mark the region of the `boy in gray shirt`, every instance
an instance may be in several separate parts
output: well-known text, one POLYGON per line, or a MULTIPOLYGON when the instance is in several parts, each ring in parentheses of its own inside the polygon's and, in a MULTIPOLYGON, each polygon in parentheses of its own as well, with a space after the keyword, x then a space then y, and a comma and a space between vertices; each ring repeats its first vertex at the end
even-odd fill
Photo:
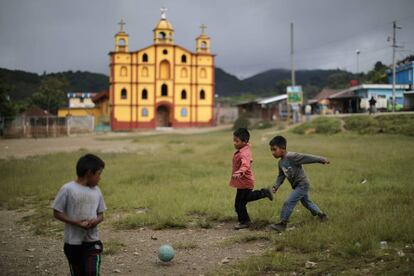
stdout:
POLYGON ((272 189, 274 194, 284 182, 285 178, 287 178, 291 185, 293 190, 286 201, 284 202, 280 216, 280 222, 276 224, 272 224, 270 227, 275 230, 280 232, 285 230, 290 216, 298 201, 301 201, 302 205, 310 211, 312 215, 317 216, 323 221, 327 220, 327 216, 320 210, 316 204, 311 201, 308 194, 309 190, 310 182, 306 175, 302 165, 315 163, 328 164, 330 163, 328 159, 323 157, 286 151, 287 141, 283 136, 275 136, 269 143, 272 154, 275 158, 280 158, 278 165, 279 171, 276 181, 272 189))
POLYGON ((105 166, 104 162, 97 156, 90 154, 86 154, 79 159, 76 166, 77 180, 65 184, 59 191, 53 203, 54 217, 59 220, 65 223, 64 232, 64 251, 69 263, 71 275, 98 275, 100 270, 101 256, 103 245, 99 238, 97 225, 103 221, 103 212, 107 209, 101 192, 98 186, 100 180, 100 176, 105 166))

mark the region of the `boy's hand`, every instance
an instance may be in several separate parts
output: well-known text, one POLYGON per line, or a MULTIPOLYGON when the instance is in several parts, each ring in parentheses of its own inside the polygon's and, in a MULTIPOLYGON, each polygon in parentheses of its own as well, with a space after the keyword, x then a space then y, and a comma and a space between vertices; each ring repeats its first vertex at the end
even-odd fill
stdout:
POLYGON ((277 188, 273 186, 272 188, 272 192, 275 193, 277 192, 277 188))
POLYGON ((323 164, 330 164, 330 161, 327 159, 325 159, 323 164))
POLYGON ((82 228, 84 229, 88 229, 90 226, 90 221, 88 220, 80 220, 82 221, 78 221, 77 225, 82 228))
POLYGON ((87 222, 89 222, 88 229, 93 228, 98 224, 98 221, 95 219, 91 219, 87 222))

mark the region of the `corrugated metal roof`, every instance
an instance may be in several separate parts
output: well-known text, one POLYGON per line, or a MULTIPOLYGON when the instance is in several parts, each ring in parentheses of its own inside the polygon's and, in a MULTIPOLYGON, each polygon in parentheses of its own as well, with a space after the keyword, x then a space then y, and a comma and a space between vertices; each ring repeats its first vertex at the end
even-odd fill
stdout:
POLYGON ((257 99, 256 102, 260 104, 266 104, 281 101, 287 99, 287 94, 284 94, 280 95, 272 97, 257 99))

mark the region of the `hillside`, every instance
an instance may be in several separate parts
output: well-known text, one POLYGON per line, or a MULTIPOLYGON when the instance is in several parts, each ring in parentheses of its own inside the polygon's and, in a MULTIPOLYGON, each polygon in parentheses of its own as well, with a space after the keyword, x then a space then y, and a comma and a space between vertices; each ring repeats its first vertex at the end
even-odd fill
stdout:
MULTIPOLYGON (((284 69, 273 69, 255 75, 242 81, 247 85, 253 87, 257 89, 261 89, 265 91, 271 91, 275 86, 276 82, 283 80, 291 80, 291 71, 284 69)), ((295 74, 297 85, 313 85, 321 87, 325 86, 329 77, 333 74, 341 72, 345 72, 340 70, 297 70, 295 74)))
POLYGON ((16 70, 14 71, 6 69, 0 68, 0 84, 8 86, 11 90, 9 94, 12 100, 21 100, 31 96, 36 89, 39 85, 41 80, 40 76, 34 73, 30 73, 22 71, 16 70))
POLYGON ((6 85, 10 90, 9 96, 10 96, 12 100, 23 100, 31 96, 37 89, 43 78, 50 76, 63 77, 67 80, 69 84, 68 91, 98 92, 108 88, 108 78, 106 75, 94 73, 77 71, 76 72, 70 71, 40 75, 33 73, 17 70, 11 70, 0 68, 0 85, 6 85))
MULTIPOLYGON (((22 100, 29 97, 35 92, 42 79, 49 76, 56 76, 66 78, 69 84, 68 91, 78 91, 97 92, 108 89, 108 76, 96 73, 77 71, 76 72, 70 71, 40 75, 33 73, 15 70, 4 69, 0 68, 0 84, 6 84, 10 89, 10 96, 12 100, 22 100)), ((219 68, 215 68, 216 93, 222 97, 238 96, 246 93, 261 96, 270 95, 276 93, 284 93, 284 88, 276 87, 277 81, 290 80, 290 71, 285 69, 275 69, 266 71, 255 75, 246 79, 241 80, 219 68)), ((328 84, 328 80, 330 76, 340 73, 350 73, 340 70, 298 70, 296 73, 297 84, 302 85, 306 96, 312 96, 328 84)))

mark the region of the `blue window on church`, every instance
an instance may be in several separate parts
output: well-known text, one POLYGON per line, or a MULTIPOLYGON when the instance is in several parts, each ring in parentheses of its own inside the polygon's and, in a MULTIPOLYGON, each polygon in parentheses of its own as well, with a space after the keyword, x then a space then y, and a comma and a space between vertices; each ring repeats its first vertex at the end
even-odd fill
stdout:
POLYGON ((144 117, 148 117, 148 109, 147 108, 143 108, 142 111, 142 116, 144 117))
POLYGON ((187 117, 187 109, 186 108, 182 108, 181 111, 181 116, 183 117, 187 117))

